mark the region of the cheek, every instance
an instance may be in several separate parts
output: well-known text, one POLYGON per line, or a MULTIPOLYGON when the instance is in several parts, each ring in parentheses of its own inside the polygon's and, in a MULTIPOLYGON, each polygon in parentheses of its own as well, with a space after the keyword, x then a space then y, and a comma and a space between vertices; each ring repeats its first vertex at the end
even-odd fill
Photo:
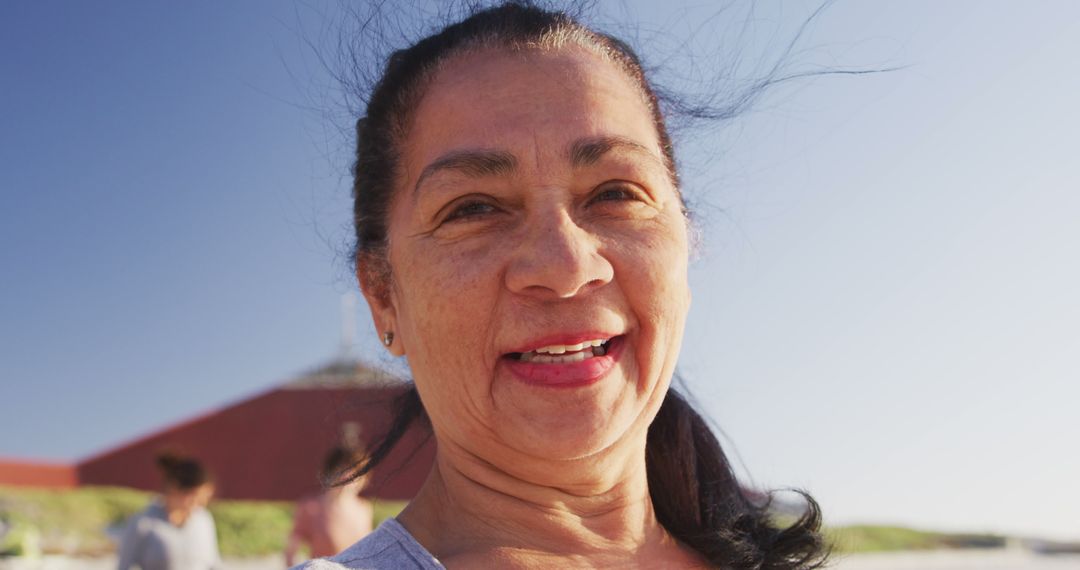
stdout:
POLYGON ((414 324, 416 336, 422 341, 433 333, 444 331, 462 331, 463 324, 467 330, 481 324, 489 315, 495 299, 498 272, 491 262, 491 256, 478 249, 473 251, 449 251, 420 247, 412 251, 404 264, 398 264, 405 269, 399 272, 397 282, 404 285, 399 291, 400 304, 405 313, 405 322, 414 324))
POLYGON ((418 385, 430 392, 439 392, 438 399, 481 398, 487 390, 489 359, 476 357, 490 352, 491 331, 498 296, 499 272, 493 261, 495 256, 478 249, 453 251, 417 244, 395 267, 400 322, 409 363, 418 385))
POLYGON ((617 273, 621 274, 620 285, 643 326, 656 325, 678 325, 683 322, 689 307, 688 264, 688 248, 686 239, 675 227, 653 232, 642 232, 630 238, 616 240, 613 244, 618 260, 617 273))
POLYGON ((619 276, 619 285, 638 325, 635 345, 638 389, 642 394, 653 393, 662 386, 666 386, 666 380, 674 373, 689 305, 688 264, 687 242, 675 231, 640 232, 633 240, 619 240, 618 253, 612 256, 621 259, 616 271, 619 276))
POLYGON ((499 273, 490 253, 469 250, 450 252, 443 248, 426 247, 422 245, 409 251, 395 267, 395 290, 408 363, 427 412, 437 433, 458 441, 484 431, 490 414, 490 393, 494 362, 478 355, 489 355, 499 284, 499 273))

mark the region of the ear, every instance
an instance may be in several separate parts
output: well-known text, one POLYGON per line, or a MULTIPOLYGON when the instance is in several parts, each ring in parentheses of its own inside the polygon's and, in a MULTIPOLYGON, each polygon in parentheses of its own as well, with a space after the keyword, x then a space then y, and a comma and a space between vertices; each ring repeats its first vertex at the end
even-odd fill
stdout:
POLYGON ((393 333, 394 337, 390 346, 385 348, 394 356, 401 356, 405 354, 404 345, 398 327, 398 311, 392 295, 391 274, 385 260, 368 255, 361 254, 357 259, 357 277, 363 295, 369 307, 379 340, 380 344, 384 344, 383 340, 385 333, 393 333))

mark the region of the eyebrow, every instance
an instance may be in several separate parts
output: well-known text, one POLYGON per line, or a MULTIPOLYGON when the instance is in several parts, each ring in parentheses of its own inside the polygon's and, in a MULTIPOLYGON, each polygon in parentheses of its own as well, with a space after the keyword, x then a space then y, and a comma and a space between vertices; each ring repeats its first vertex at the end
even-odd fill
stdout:
POLYGON ((418 178, 414 188, 414 193, 418 192, 421 185, 426 179, 441 171, 455 171, 470 177, 475 178, 508 174, 517 168, 517 159, 509 152, 493 150, 461 150, 447 153, 425 167, 418 178))
MULTIPOLYGON (((419 176, 413 190, 415 196, 425 180, 442 171, 455 171, 472 178, 477 178, 510 174, 517 168, 517 160, 514 155, 505 151, 484 149, 468 149, 449 152, 426 166, 419 176)), ((595 164, 605 155, 611 152, 621 150, 644 156, 664 166, 664 162, 645 146, 631 139, 620 136, 599 136, 578 139, 571 144, 567 155, 574 169, 595 164)))
POLYGON ((569 156, 571 163, 574 167, 581 167, 593 165, 601 159, 607 153, 618 150, 629 151, 635 154, 642 154, 658 162, 663 163, 649 148, 629 138, 618 136, 599 136, 579 139, 572 144, 569 151, 569 156))

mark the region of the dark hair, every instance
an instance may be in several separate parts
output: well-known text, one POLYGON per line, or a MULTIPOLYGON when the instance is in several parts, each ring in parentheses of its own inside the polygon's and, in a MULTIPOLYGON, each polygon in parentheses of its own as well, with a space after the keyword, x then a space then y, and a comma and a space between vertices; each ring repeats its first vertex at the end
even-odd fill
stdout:
POLYGON ((320 474, 320 481, 326 486, 332 486, 347 475, 353 469, 367 458, 366 452, 361 448, 338 445, 329 450, 325 456, 320 474))
POLYGON ((385 256, 388 211, 399 171, 399 147, 408 130, 412 110, 422 95, 427 83, 445 60, 471 49, 489 47, 516 50, 543 49, 566 43, 593 50, 621 68, 640 88, 650 109, 668 171, 678 189, 673 147, 656 94, 650 87, 639 59, 630 47, 619 39, 586 28, 562 12, 546 11, 527 4, 512 1, 475 13, 469 17, 390 55, 381 77, 370 93, 365 114, 356 123, 357 148, 353 174, 355 258, 369 285, 385 285, 391 277, 385 256))
MULTIPOLYGON (((510 2, 480 11, 390 55, 381 76, 368 97, 366 113, 356 124, 357 143, 353 190, 356 239, 355 258, 365 285, 377 297, 384 294, 392 276, 386 257, 387 217, 399 170, 400 146, 408 131, 411 113, 426 87, 443 62, 468 50, 487 47, 515 50, 554 48, 566 44, 591 50, 621 68, 638 85, 649 107, 670 174, 677 185, 674 152, 656 93, 650 85, 639 58, 625 42, 587 28, 565 13, 545 10, 520 2, 510 2)), ((804 515, 788 527, 779 527, 768 513, 768 501, 752 501, 736 480, 732 468, 706 421, 674 389, 669 391, 648 433, 646 457, 650 494, 659 522, 676 538, 699 553, 712 564, 726 568, 749 569, 815 568, 823 565, 825 550, 819 531, 822 516, 815 502, 807 495, 804 515)), ((415 420, 426 418, 417 390, 412 386, 398 401, 398 412, 386 435, 375 445, 369 458, 353 472, 353 477, 363 476, 385 458, 415 420)))
POLYGON ((165 484, 183 491, 191 490, 212 482, 212 478, 208 472, 198 460, 171 452, 161 452, 156 458, 156 463, 162 473, 165 484))

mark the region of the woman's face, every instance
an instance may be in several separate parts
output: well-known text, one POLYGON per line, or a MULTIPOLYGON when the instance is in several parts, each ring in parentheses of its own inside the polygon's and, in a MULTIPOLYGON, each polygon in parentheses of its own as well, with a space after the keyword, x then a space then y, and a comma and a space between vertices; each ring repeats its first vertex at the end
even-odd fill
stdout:
POLYGON ((644 434, 663 398, 675 366, 690 297, 687 281, 688 239, 680 198, 670 179, 650 113, 637 88, 617 67, 584 50, 507 54, 488 51, 453 58, 437 73, 416 110, 402 152, 403 170, 390 211, 389 260, 393 277, 388 298, 369 298, 380 329, 395 331, 394 350, 405 354, 440 442, 450 441, 493 463, 527 457, 559 460, 583 458, 644 434))
POLYGON ((180 512, 186 516, 197 507, 206 507, 209 503, 214 494, 215 488, 212 483, 205 483, 196 487, 187 489, 183 489, 173 485, 166 485, 164 495, 165 502, 167 510, 180 512))

